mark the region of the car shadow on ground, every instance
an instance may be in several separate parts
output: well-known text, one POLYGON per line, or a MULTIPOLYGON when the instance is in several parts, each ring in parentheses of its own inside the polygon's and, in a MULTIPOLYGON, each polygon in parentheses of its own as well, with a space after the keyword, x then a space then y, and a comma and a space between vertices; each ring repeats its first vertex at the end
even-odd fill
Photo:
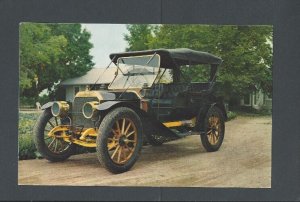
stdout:
POLYGON ((141 155, 139 160, 142 161, 158 161, 184 157, 194 155, 198 155, 202 153, 206 153, 205 149, 201 146, 201 141, 194 142, 191 144, 179 139, 179 140, 174 141, 166 143, 160 146, 154 146, 148 145, 143 147, 142 150, 141 155))
MULTIPOLYGON (((192 138, 196 139, 192 143, 184 138, 169 142, 163 144, 159 146, 153 146, 149 145, 143 146, 138 159, 137 163, 141 162, 145 163, 150 162, 154 163, 157 162, 185 157, 207 153, 201 144, 201 140, 197 137, 186 137, 188 138, 192 138)), ((64 163, 75 166, 81 166, 102 167, 99 162, 97 158, 96 153, 87 153, 89 154, 76 155, 72 156, 67 160, 63 162, 56 162, 52 164, 57 164, 64 163)))

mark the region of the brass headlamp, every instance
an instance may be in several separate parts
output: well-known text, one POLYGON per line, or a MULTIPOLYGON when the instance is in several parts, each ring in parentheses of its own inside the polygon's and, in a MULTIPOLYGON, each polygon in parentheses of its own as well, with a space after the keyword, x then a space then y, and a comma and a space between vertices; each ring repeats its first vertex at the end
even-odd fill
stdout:
POLYGON ((51 109, 52 115, 55 117, 62 117, 67 116, 69 109, 70 106, 69 105, 66 101, 55 101, 52 106, 51 109))
POLYGON ((90 119, 97 116, 98 112, 97 107, 99 104, 99 102, 95 101, 91 101, 93 102, 87 102, 83 105, 82 110, 83 116, 88 119, 90 119))

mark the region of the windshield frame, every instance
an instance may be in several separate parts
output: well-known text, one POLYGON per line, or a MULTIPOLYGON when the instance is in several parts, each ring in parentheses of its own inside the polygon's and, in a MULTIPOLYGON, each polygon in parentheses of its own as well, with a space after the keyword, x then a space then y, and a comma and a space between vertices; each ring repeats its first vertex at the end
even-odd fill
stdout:
MULTIPOLYGON (((119 65, 121 59, 122 60, 124 58, 136 58, 140 57, 151 56, 151 59, 144 65, 142 66, 146 66, 148 68, 158 68, 158 70, 155 76, 155 77, 152 82, 151 85, 148 85, 147 88, 151 88, 159 75, 159 74, 161 70, 160 64, 161 60, 161 56, 159 54, 155 53, 153 54, 141 55, 137 56, 133 56, 119 57, 117 60, 117 65, 116 63, 117 68, 114 79, 111 81, 108 87, 109 90, 114 90, 135 89, 140 88, 142 89, 144 87, 132 87, 130 86, 131 84, 126 88, 112 88, 111 86, 114 82, 116 78, 117 78, 119 74, 123 75, 129 73, 124 73, 119 65), (147 66, 146 64, 150 62, 155 56, 158 56, 158 65, 157 67, 147 66)), ((130 77, 135 75, 128 75, 130 77)), ((126 63, 122 63, 125 64, 126 66, 126 63)))

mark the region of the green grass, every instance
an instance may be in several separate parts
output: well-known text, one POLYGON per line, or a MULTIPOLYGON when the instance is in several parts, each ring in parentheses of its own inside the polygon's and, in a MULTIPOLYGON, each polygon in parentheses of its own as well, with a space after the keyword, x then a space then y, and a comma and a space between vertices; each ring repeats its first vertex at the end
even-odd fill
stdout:
POLYGON ((254 117, 267 116, 271 116, 272 114, 271 112, 267 111, 258 111, 248 112, 242 111, 238 110, 240 111, 235 111, 235 113, 239 116, 254 117))

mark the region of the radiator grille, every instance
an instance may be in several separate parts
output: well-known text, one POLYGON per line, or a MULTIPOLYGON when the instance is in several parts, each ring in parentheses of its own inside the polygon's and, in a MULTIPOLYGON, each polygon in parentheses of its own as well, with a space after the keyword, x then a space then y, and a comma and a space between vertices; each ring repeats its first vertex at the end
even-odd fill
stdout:
POLYGON ((72 119, 73 125, 77 125, 84 126, 84 128, 94 127, 94 125, 92 121, 88 119, 85 118, 82 113, 82 106, 87 102, 95 101, 99 101, 97 97, 76 97, 72 105, 72 119))

